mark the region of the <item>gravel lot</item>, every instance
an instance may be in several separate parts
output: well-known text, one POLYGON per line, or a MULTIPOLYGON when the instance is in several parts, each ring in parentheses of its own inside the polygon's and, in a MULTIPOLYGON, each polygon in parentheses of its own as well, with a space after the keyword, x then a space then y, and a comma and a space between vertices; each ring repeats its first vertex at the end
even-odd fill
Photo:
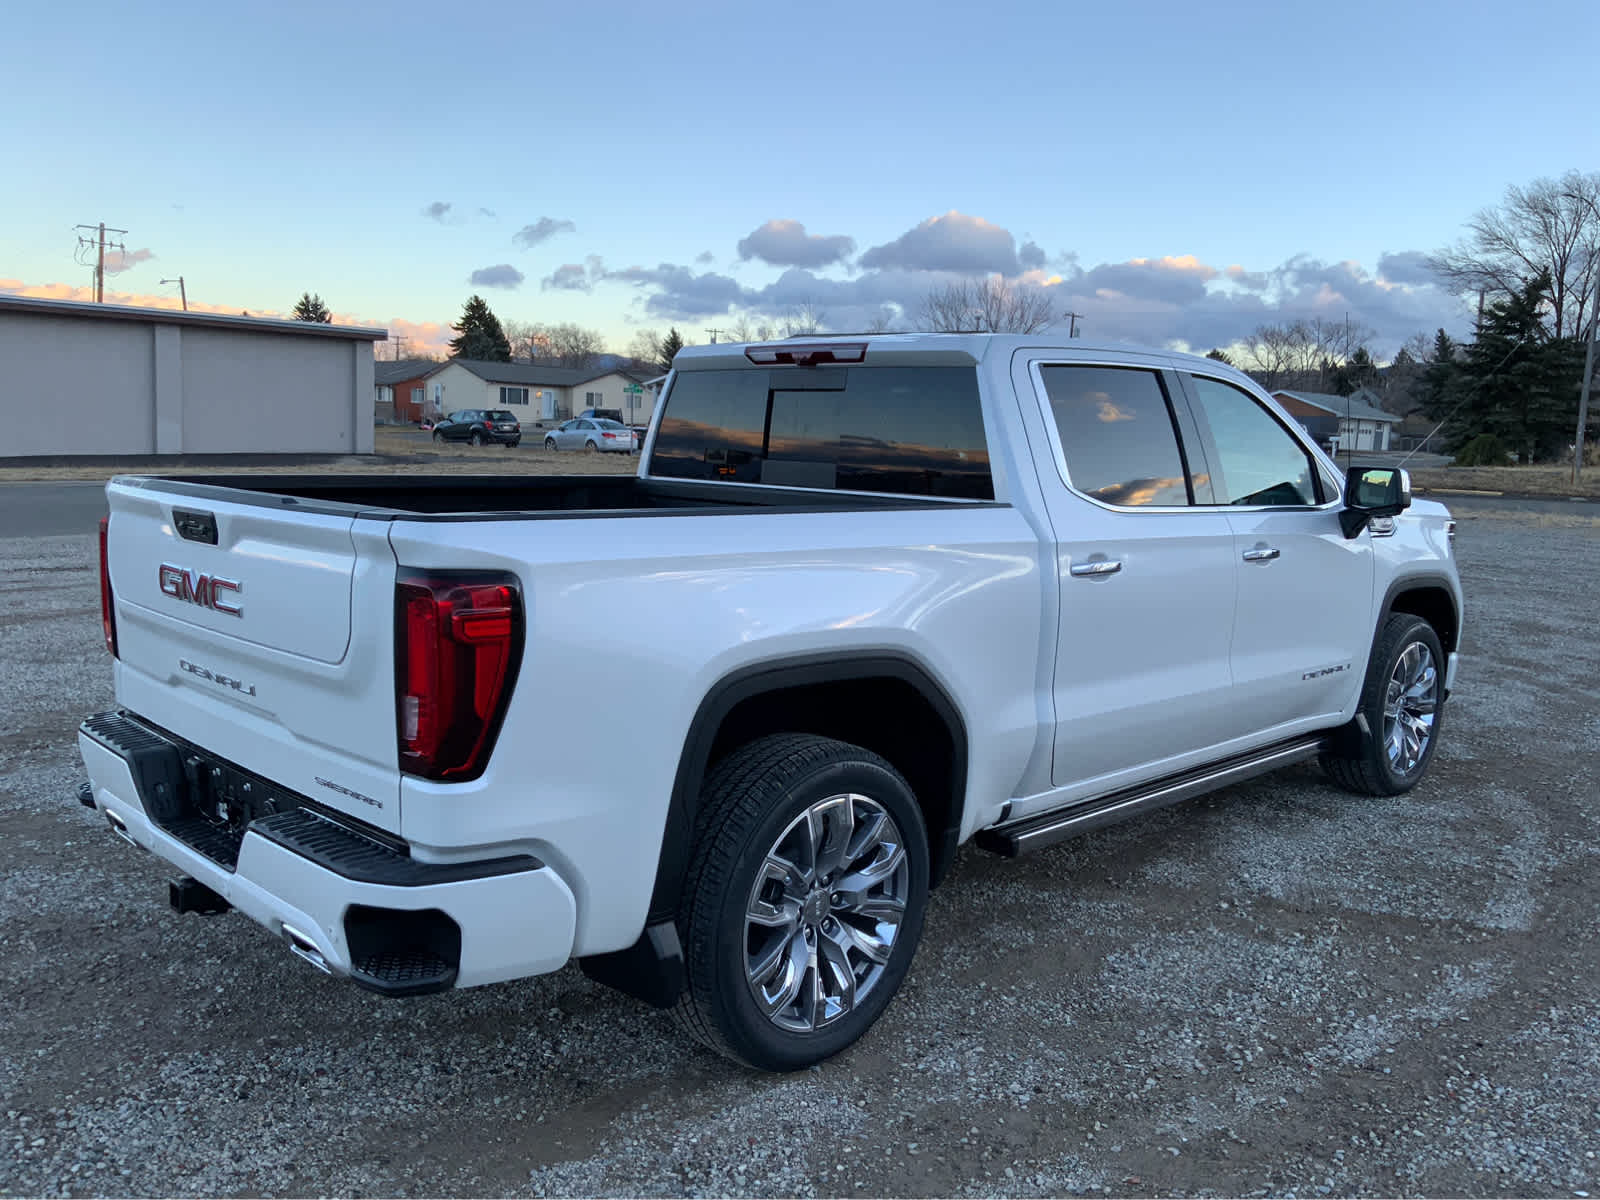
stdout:
POLYGON ((921 951, 903 994, 864 1043, 818 1069, 788 1077, 750 1075, 687 1044, 664 1017, 566 971, 537 980, 409 1001, 385 1001, 316 974, 244 917, 179 917, 166 909, 163 865, 120 844, 72 796, 82 774, 72 735, 80 716, 112 704, 89 537, 0 539, 0 870, 0 959, 9 964, 0 1021, 0 1192, 8 1194, 1000 1194, 1586 1195, 1600 1178, 1600 981, 1597 794, 1600 520, 1592 512, 1461 503, 1460 554, 1470 605, 1465 667, 1429 782, 1392 802, 1355 799, 1303 767, 1014 862, 969 850, 934 898, 921 951))

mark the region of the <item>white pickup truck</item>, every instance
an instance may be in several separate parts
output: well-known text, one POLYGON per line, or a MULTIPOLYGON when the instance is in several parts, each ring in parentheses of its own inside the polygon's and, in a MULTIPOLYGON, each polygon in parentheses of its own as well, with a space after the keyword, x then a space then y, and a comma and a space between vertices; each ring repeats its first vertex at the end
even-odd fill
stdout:
POLYGON ((243 911, 317 968, 395 996, 553 972, 575 958, 591 976, 666 1008, 711 1046, 760 1068, 793 1069, 840 1051, 882 1014, 909 968, 932 888, 966 840, 1009 856, 1311 756, 1354 792, 1394 795, 1418 784, 1436 747, 1461 635, 1462 601, 1447 510, 1412 498, 1402 470, 1339 470, 1248 378, 1210 359, 1040 336, 893 335, 689 348, 677 356, 634 477, 234 477, 202 482, 139 476, 112 479, 102 540, 102 614, 120 708, 85 720, 79 738, 90 781, 79 791, 121 837, 177 866, 170 900, 179 911, 243 911))

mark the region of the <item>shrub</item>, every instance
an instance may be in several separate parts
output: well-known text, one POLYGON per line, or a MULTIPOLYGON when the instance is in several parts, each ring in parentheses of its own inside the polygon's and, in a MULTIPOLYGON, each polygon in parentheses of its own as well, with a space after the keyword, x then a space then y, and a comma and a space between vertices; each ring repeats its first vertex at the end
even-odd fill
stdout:
POLYGON ((1477 436, 1463 446, 1455 455, 1453 465, 1464 466, 1501 466, 1508 464, 1509 454, 1504 444, 1497 435, 1485 433, 1477 436))

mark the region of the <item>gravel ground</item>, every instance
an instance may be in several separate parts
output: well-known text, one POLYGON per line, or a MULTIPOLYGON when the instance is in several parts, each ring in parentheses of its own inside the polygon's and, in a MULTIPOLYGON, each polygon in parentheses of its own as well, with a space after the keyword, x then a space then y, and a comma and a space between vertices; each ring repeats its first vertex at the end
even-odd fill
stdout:
POLYGON ((0 871, 0 959, 10 964, 0 1019, 0 1192, 7 1194, 945 1194, 1586 1195, 1600 1178, 1600 967, 1596 772, 1600 517, 1461 505, 1460 557, 1471 604, 1466 663, 1430 779, 1405 799, 1364 801, 1333 790, 1313 768, 1295 769, 1014 862, 967 850, 933 901, 923 945, 904 992, 863 1043, 817 1069, 786 1077, 752 1075, 697 1049, 662 1016, 566 970, 541 979, 410 1001, 386 1001, 315 974, 244 917, 178 917, 165 907, 163 865, 122 846, 71 795, 82 774, 71 734, 80 716, 113 702, 99 630, 91 537, 0 539, 0 871))

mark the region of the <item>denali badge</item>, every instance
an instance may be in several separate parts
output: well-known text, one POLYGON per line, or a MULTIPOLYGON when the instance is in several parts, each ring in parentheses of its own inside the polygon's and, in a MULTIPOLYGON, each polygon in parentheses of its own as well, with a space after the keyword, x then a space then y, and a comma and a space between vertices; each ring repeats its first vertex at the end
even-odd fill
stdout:
POLYGON ((234 598, 242 592, 241 584, 237 581, 194 572, 169 563, 161 563, 158 572, 159 587, 163 593, 179 600, 236 617, 242 615, 242 608, 234 598))
POLYGON ((222 686, 228 687, 243 695, 254 697, 257 689, 254 684, 246 684, 239 679, 216 673, 205 667, 193 663, 185 659, 180 659, 179 665, 182 670, 222 686))

